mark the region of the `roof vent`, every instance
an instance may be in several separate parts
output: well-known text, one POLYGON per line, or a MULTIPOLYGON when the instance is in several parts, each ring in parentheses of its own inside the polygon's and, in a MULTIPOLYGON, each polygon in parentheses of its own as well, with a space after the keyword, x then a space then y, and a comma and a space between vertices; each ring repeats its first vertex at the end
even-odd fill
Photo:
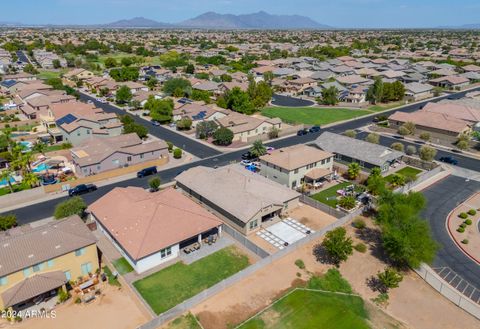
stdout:
POLYGON ((9 246, 9 243, 4 243, 3 246, 4 248, 9 246))
POLYGON ((56 245, 55 248, 55 249, 59 249, 61 246, 60 245, 56 245))
POLYGON ((35 255, 32 254, 28 255, 28 258, 33 258, 34 256, 35 255))

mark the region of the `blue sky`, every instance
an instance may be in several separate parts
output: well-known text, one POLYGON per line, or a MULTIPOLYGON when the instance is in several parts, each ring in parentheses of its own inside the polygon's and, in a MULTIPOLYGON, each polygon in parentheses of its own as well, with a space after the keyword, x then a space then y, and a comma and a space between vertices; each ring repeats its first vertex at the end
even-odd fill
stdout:
POLYGON ((272 14, 296 14, 308 16, 321 23, 337 27, 357 27, 361 28, 376 27, 432 27, 449 25, 480 24, 480 0, 475 0, 22 0, 18 1, 2 1, 0 15, 0 21, 29 23, 34 24, 87 24, 106 23, 121 19, 141 16, 164 22, 176 22, 193 17, 207 11, 238 14, 255 12, 263 10, 272 14))

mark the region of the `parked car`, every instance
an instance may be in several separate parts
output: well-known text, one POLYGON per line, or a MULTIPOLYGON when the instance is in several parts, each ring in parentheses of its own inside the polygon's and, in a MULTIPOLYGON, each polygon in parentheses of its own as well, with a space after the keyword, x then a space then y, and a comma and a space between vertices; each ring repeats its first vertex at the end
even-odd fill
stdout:
POLYGON ((75 196, 91 192, 97 190, 97 186, 93 184, 80 184, 75 187, 68 190, 69 197, 70 196, 75 196))
POLYGON ((253 160, 257 158, 249 152, 245 152, 247 153, 243 153, 241 157, 243 161, 244 160, 253 160))
POLYGON ((314 133, 319 132, 321 128, 319 127, 321 126, 312 126, 309 130, 310 133, 314 133))
POLYGON ((151 121, 152 125, 156 126, 160 126, 160 123, 157 121, 153 120, 151 121))
POLYGON ((140 178, 147 176, 152 175, 157 173, 157 168, 154 166, 152 167, 145 168, 137 172, 137 177, 140 178))
POLYGON ((252 165, 252 162, 249 160, 243 160, 239 163, 244 166, 248 166, 252 165))
POLYGON ((309 133, 309 130, 307 129, 302 129, 303 130, 299 130, 297 133, 297 136, 301 136, 305 135, 309 133))
POLYGON ((458 160, 450 156, 444 156, 446 157, 441 157, 440 160, 441 161, 449 164, 456 165, 458 164, 458 160))

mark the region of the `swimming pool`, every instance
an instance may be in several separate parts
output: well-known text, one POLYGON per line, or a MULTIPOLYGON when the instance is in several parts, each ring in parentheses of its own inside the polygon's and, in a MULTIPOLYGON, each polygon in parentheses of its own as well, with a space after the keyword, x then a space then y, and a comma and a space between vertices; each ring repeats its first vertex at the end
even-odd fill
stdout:
MULTIPOLYGON (((0 186, 2 186, 2 187, 6 185, 8 185, 7 181, 6 179, 2 179, 1 181, 0 179, 0 186)), ((13 177, 9 177, 11 178, 9 179, 12 184, 16 182, 16 181, 13 177)))
POLYGON ((32 169, 33 172, 40 172, 51 168, 52 167, 44 163, 41 164, 37 166, 38 167, 32 169))

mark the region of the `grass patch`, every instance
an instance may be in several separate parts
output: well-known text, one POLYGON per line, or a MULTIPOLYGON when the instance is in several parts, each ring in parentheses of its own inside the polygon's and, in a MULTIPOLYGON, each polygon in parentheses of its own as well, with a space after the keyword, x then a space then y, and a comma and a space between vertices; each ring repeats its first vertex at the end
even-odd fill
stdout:
POLYGON ((187 314, 179 317, 172 321, 165 329, 201 329, 201 328, 194 316, 190 313, 187 314))
POLYGON ((53 78, 59 78, 62 74, 66 72, 66 70, 64 69, 62 70, 53 71, 47 70, 39 70, 39 75, 38 73, 37 78, 44 80, 47 80, 53 78))
POLYGON ((359 110, 336 108, 298 107, 269 107, 262 110, 262 114, 268 117, 278 117, 283 121, 289 123, 299 123, 317 125, 323 125, 339 121, 351 119, 366 115, 371 114, 371 111, 365 110, 359 110))
POLYGON ((241 329, 250 329, 291 328, 300 329, 323 328, 348 329, 354 328, 359 329, 369 328, 367 321, 368 315, 364 307, 363 301, 360 297, 319 292, 314 291, 296 290, 276 303, 270 308, 256 316, 239 327, 241 329))
MULTIPOLYGON (((12 185, 13 190, 13 194, 14 193, 26 190, 31 189, 31 187, 27 185, 23 184, 14 184, 16 185, 12 185)), ((11 193, 9 186, 8 185, 0 189, 0 196, 6 195, 11 193)))
POLYGON ((418 174, 422 172, 422 170, 415 168, 407 166, 394 173, 391 174, 385 177, 385 180, 389 183, 391 183, 393 178, 395 174, 403 176, 406 180, 408 180, 412 181, 416 180, 418 174))
POLYGON ((133 267, 128 262, 125 258, 121 257, 121 258, 114 260, 112 263, 116 269, 118 273, 122 275, 133 271, 133 267))
POLYGON ((247 256, 240 253, 237 248, 231 246, 218 251, 189 265, 179 262, 149 276, 135 282, 133 284, 138 291, 157 314, 164 312, 185 300, 195 295, 247 267, 249 263, 247 256))
POLYGON ((121 287, 121 285, 117 278, 114 277, 112 273, 112 272, 108 266, 105 266, 102 268, 107 277, 108 281, 109 284, 113 286, 121 287))
POLYGON ((338 270, 334 268, 327 271, 324 275, 320 276, 312 276, 307 285, 308 288, 311 289, 323 290, 335 292, 352 293, 352 288, 348 281, 343 278, 338 270))
POLYGON ((311 196, 314 199, 325 204, 330 207, 335 208, 337 204, 337 198, 336 200, 337 195, 336 191, 340 189, 342 189, 353 184, 350 182, 343 182, 338 184, 327 189, 321 191, 311 196))

